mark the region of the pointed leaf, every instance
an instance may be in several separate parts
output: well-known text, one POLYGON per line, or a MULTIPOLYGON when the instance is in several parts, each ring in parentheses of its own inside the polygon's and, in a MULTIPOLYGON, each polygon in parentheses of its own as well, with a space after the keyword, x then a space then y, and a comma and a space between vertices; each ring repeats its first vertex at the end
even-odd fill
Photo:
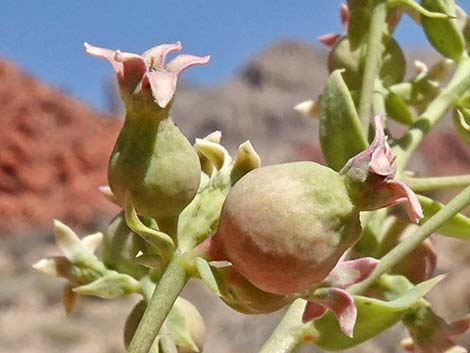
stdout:
POLYGON ((103 239, 103 235, 100 231, 96 233, 88 235, 81 239, 81 244, 84 248, 92 253, 94 253, 96 250, 101 244, 103 239))
POLYGON ((106 299, 112 299, 128 295, 132 293, 139 293, 141 290, 140 283, 130 276, 118 273, 110 270, 109 273, 90 283, 73 289, 74 292, 85 295, 91 295, 106 299))
POLYGON ((68 259, 63 256, 57 256, 59 257, 54 257, 42 259, 35 263, 32 267, 36 270, 44 274, 57 277, 63 277, 72 280, 74 279, 74 276, 71 274, 72 264, 68 259))
MULTIPOLYGON (((438 18, 429 18, 431 17, 421 15, 421 20, 422 26, 427 37, 430 42, 435 49, 444 56, 452 59, 458 61, 465 51, 465 40, 456 19, 446 18, 442 19, 438 18)), ((455 18, 455 5, 453 1, 439 0, 421 0, 421 5, 426 9, 433 12, 437 12, 450 15, 455 18)))
POLYGON ((393 7, 400 6, 402 5, 407 6, 418 14, 419 14, 425 17, 434 18, 440 18, 442 19, 449 18, 449 15, 444 13, 438 12, 433 12, 428 10, 417 3, 413 0, 388 0, 388 2, 389 6, 393 8, 393 7))
POLYGON ((73 287, 71 283, 67 283, 64 287, 63 291, 63 295, 62 299, 64 308, 67 315, 71 313, 73 310, 78 299, 79 295, 75 292, 73 291, 73 287))
MULTIPOLYGON (((463 239, 470 240, 470 218, 466 217, 460 213, 454 216, 436 231, 445 236, 463 239)), ((422 223, 426 222, 427 220, 442 209, 445 205, 424 196, 418 194, 418 198, 421 204, 423 209, 424 217, 422 223)))
POLYGON ((57 220, 54 220, 54 233, 57 244, 67 259, 73 262, 79 257, 82 250, 79 237, 75 233, 73 230, 64 224, 57 220))
POLYGON ((260 167, 261 163, 259 156, 254 149, 250 141, 246 141, 239 146, 239 151, 232 168, 230 177, 231 181, 231 185, 234 185, 239 179, 252 170, 260 167))
POLYGON ((198 272, 201 277, 202 280, 213 293, 219 296, 221 296, 221 295, 217 281, 211 268, 208 262, 204 259, 200 257, 198 257, 195 261, 198 272))
POLYGON ((341 74, 341 70, 336 70, 330 75, 321 99, 320 118, 320 141, 323 153, 329 166, 338 171, 343 167, 350 158, 367 148, 367 140, 361 128, 361 123, 352 98, 348 88, 345 83, 341 74))
POLYGON ((130 201, 130 198, 127 198, 126 202, 125 217, 126 222, 129 228, 134 232, 140 236, 157 250, 163 254, 166 254, 173 249, 174 245, 173 239, 167 234, 146 226, 139 218, 135 210, 130 201))

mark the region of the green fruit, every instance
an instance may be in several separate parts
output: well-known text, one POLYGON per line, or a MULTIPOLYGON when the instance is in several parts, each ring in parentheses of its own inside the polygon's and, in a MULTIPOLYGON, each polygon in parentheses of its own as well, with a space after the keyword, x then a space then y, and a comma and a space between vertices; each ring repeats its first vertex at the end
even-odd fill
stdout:
POLYGON ((286 295, 303 292, 326 277, 336 264, 344 252, 356 242, 360 235, 359 212, 352 203, 343 176, 328 168, 312 162, 297 162, 254 169, 240 180, 229 193, 224 204, 220 220, 220 224, 214 239, 227 259, 241 275, 262 291, 279 295, 286 295))
POLYGON ((175 232, 176 220, 181 211, 189 204, 196 194, 200 180, 201 169, 198 155, 188 141, 168 116, 168 110, 157 111, 147 115, 128 112, 126 119, 109 161, 108 178, 109 184, 115 196, 123 204, 128 201, 125 197, 129 197, 138 214, 156 219, 160 229, 171 234, 175 232))

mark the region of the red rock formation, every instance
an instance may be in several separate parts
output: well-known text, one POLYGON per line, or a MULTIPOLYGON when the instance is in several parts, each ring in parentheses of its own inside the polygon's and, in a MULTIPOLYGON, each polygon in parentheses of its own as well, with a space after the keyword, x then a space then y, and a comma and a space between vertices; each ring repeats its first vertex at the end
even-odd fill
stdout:
POLYGON ((57 218, 78 227, 85 228, 98 219, 115 211, 115 207, 105 200, 97 190, 98 186, 106 183, 106 172, 107 160, 119 129, 120 122, 116 120, 104 119, 77 101, 56 90, 47 87, 28 76, 12 64, 2 61, 0 67, 0 234, 21 230, 32 230, 48 228, 53 218, 57 218))

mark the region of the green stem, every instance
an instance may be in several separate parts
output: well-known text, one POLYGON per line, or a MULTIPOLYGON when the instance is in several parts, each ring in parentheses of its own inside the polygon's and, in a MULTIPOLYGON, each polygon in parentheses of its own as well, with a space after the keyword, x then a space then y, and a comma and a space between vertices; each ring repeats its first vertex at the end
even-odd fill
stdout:
POLYGON ((402 181, 410 187, 413 191, 418 192, 425 192, 444 189, 457 188, 461 188, 470 185, 470 175, 458 175, 460 176, 438 177, 431 177, 419 178, 403 176, 402 181))
POLYGON ((301 319, 305 307, 306 301, 302 299, 298 299, 290 305, 288 310, 268 340, 264 344, 259 352, 260 353, 286 353, 290 352, 300 344, 300 337, 294 333, 303 326, 301 319))
POLYGON ((428 105, 427 109, 423 112, 415 123, 410 128, 405 135, 398 140, 397 144, 392 148, 397 160, 398 171, 403 171, 407 163, 412 154, 426 135, 455 103, 470 87, 470 58, 465 54, 460 61, 454 75, 446 88, 442 90, 440 94, 428 105))
POLYGON ((127 353, 148 353, 167 316, 171 309, 176 299, 186 283, 188 278, 186 273, 179 263, 177 254, 175 255, 167 267, 154 292, 149 302, 142 319, 128 347, 127 353))
POLYGON ((365 291, 371 285, 382 275, 401 261, 408 255, 422 242, 450 219, 457 214, 470 203, 470 185, 454 198, 443 208, 433 216, 413 233, 384 256, 372 273, 367 279, 349 288, 348 291, 352 294, 359 294, 365 291))
POLYGON ((371 109, 372 97, 375 82, 379 71, 382 52, 382 38, 386 24, 387 8, 387 4, 386 0, 375 0, 375 5, 372 11, 365 61, 364 74, 361 89, 361 94, 359 104, 359 116, 361 120, 365 134, 368 135, 369 119, 371 109))
POLYGON ((376 79, 374 84, 374 88, 372 96, 372 109, 374 116, 380 114, 385 114, 386 110, 385 108, 384 89, 383 85, 380 79, 376 79))

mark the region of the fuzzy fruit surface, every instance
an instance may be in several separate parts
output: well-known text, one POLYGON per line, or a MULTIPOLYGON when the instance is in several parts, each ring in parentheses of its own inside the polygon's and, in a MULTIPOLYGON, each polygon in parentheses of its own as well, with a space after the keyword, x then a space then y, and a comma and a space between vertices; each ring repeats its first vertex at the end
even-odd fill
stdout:
POLYGON ((125 203, 126 191, 130 196, 134 207, 140 215, 156 219, 160 228, 166 231, 167 224, 172 224, 184 208, 189 204, 196 194, 200 179, 200 165, 198 156, 189 142, 174 124, 167 112, 163 111, 161 117, 155 114, 148 116, 141 114, 134 116, 129 111, 110 159, 108 173, 108 180, 113 193, 121 202, 125 203))
POLYGON ((229 193, 224 204, 218 230, 213 239, 225 256, 242 275, 255 286, 266 292, 281 295, 286 295, 303 292, 326 277, 336 264, 343 253, 356 242, 360 235, 359 211, 355 207, 350 198, 342 176, 331 169, 313 162, 296 162, 259 168, 249 173, 240 180, 229 193))

